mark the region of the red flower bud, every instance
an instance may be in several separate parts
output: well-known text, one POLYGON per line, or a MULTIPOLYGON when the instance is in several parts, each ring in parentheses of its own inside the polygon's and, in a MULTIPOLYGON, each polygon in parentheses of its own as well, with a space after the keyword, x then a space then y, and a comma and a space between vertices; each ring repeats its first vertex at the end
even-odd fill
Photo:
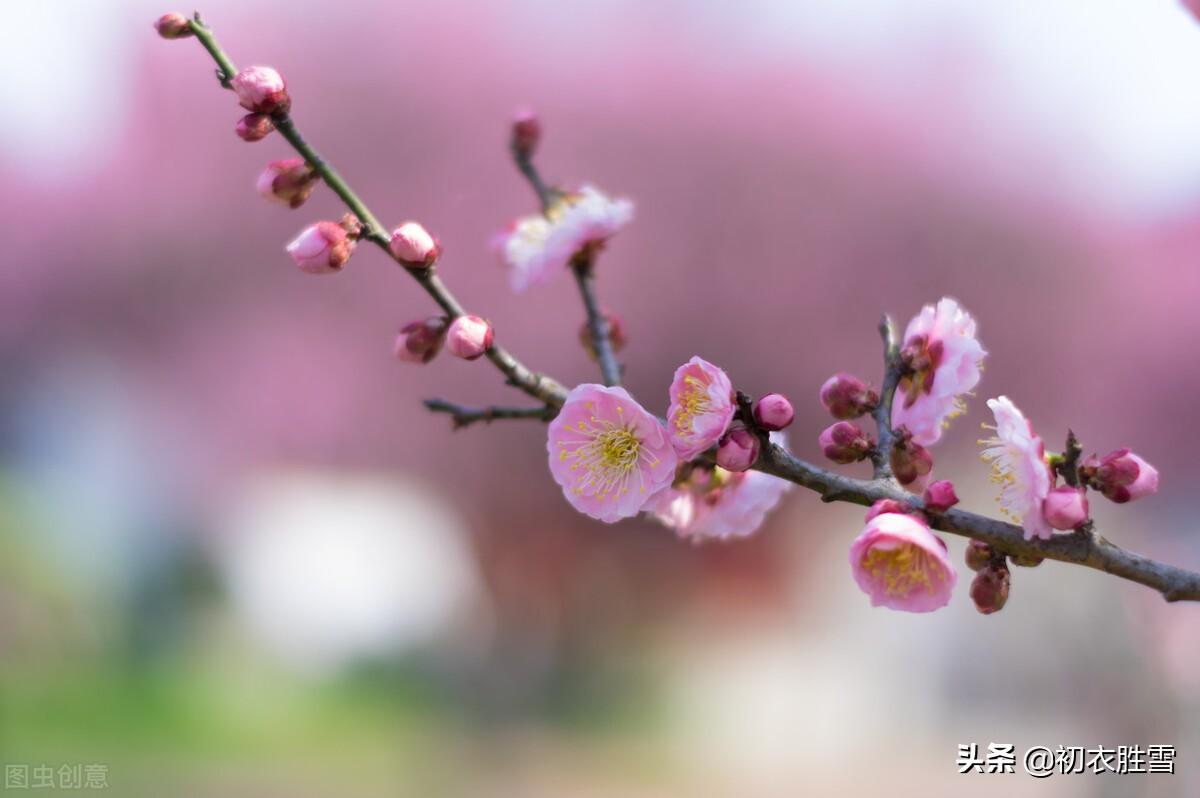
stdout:
POLYGON ((891 464, 893 472, 899 482, 906 487, 919 487, 932 470, 934 463, 932 456, 926 448, 912 441, 904 430, 899 434, 891 455, 891 464))
POLYGON ((154 28, 163 39, 175 39, 187 37, 193 34, 186 17, 180 13, 173 12, 162 15, 154 24, 154 28))
POLYGON ((982 541, 972 539, 969 541, 965 551, 965 563, 972 571, 979 571, 987 566, 995 558, 995 551, 990 545, 982 541))
POLYGON ((959 501, 952 483, 948 480, 941 480, 931 483, 925 490, 924 495, 925 509, 930 512, 941 513, 949 509, 959 501))
POLYGON ((258 141, 264 138, 274 130, 274 125, 270 117, 264 114, 250 113, 240 118, 235 128, 236 134, 245 141, 250 142, 258 141))
POLYGON ((1158 491, 1159 475, 1157 469, 1126 447, 1109 453, 1102 459, 1093 454, 1080 465, 1079 472, 1084 481, 1090 486, 1100 491, 1107 498, 1117 503, 1124 503, 1154 494, 1158 491))
POLYGON ((758 458, 760 447, 760 442, 756 435, 744 428, 739 427, 730 430, 722 437, 718 445, 716 456, 717 465, 729 471, 738 472, 749 470, 758 458))
POLYGON ((860 461, 868 457, 874 445, 874 441, 857 425, 849 421, 839 421, 824 430, 819 437, 819 443, 825 456, 836 463, 847 464, 860 461))
POLYGON ((828 379, 821 387, 820 398, 823 405, 835 419, 854 419, 874 410, 879 400, 877 393, 869 388, 863 381, 852 375, 845 373, 839 373, 828 379))
POLYGON ((769 431, 776 431, 784 429, 790 425, 794 418, 794 409, 787 397, 778 393, 771 393, 762 397, 754 404, 753 412, 756 423, 762 428, 769 431))
POLYGON ((409 221, 402 224, 392 231, 389 248, 396 260, 410 270, 422 270, 431 267, 441 254, 441 247, 437 239, 416 221, 409 221))
POLYGON ((468 360, 474 360, 484 355, 492 346, 494 335, 491 325, 485 320, 477 316, 458 316, 451 324, 447 332, 447 346, 451 353, 458 357, 468 360))
POLYGON ((437 354, 442 346, 449 323, 445 316, 433 316, 426 319, 407 323, 400 331, 396 339, 394 349, 396 357, 402 361, 422 364, 430 362, 437 354))
POLYGON ((510 146, 515 157, 524 160, 532 157, 540 141, 542 131, 540 121, 534 112, 525 110, 517 113, 514 117, 511 134, 510 146))
POLYGON ((970 594, 977 610, 982 614, 991 614, 1000 610, 1005 606, 1009 595, 1011 579, 1008 567, 997 565, 989 565, 977 573, 970 587, 970 594))

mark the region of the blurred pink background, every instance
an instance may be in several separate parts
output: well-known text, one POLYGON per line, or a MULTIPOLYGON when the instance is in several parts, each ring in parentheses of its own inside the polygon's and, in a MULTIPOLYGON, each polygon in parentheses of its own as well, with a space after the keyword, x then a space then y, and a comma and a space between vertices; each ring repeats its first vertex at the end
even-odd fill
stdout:
MULTIPOLYGON (((1200 607, 1166 605, 1143 588, 1055 562, 1015 573, 1012 598, 1002 614, 977 616, 962 584, 951 607, 927 617, 872 610, 850 581, 844 555, 862 514, 797 489, 751 541, 692 548, 644 520, 607 527, 572 513, 546 471, 543 428, 518 422, 458 431, 420 409, 421 397, 520 404, 490 366, 442 357, 421 369, 391 359, 394 330, 433 309, 410 279, 373 249, 362 248, 340 277, 312 278, 292 267, 282 247, 303 225, 343 210, 324 187, 298 212, 266 204, 252 189, 263 163, 292 154, 278 135, 249 146, 232 135, 239 113, 196 41, 160 41, 149 25, 167 7, 135 2, 24 4, 4 10, 0 214, 7 265, 0 273, 0 504, 0 699, 0 761, 110 760, 118 794, 156 794, 167 776, 199 795, 393 795, 397 786, 461 795, 858 794, 903 783, 928 795, 1182 796, 1200 790, 1200 607), (210 733, 260 726, 270 757, 197 741, 170 723, 116 735, 102 718, 137 713, 121 698, 84 725, 55 685, 132 677, 137 696, 147 669, 212 696, 210 733), (346 683, 362 660, 389 662, 438 707, 412 721, 352 721, 363 746, 308 728, 276 693, 234 713, 250 685, 287 683, 303 696, 346 683), (958 776, 957 743, 1177 745, 1177 776, 958 776), (168 754, 149 757, 139 735, 155 736, 168 754)), ((1137 552, 1200 569, 1194 509, 1200 232, 1200 28, 1172 0, 994 4, 914 3, 354 2, 211 2, 200 9, 238 65, 271 64, 287 75, 298 126, 388 224, 418 218, 443 241, 442 277, 524 362, 571 385, 597 377, 575 340, 583 312, 569 278, 515 297, 487 244, 491 234, 535 203, 505 154, 506 124, 514 107, 536 107, 546 130, 538 161, 547 178, 634 198, 638 217, 599 261, 601 301, 625 318, 627 387, 652 411, 663 413, 672 370, 695 353, 724 366, 740 389, 786 392, 797 404, 792 450, 814 460, 823 417, 815 391, 837 369, 879 379, 878 315, 906 321, 923 303, 954 295, 975 315, 990 356, 980 392, 936 453, 968 509, 991 511, 993 490, 974 445, 988 396, 1012 396, 1055 448, 1071 426, 1091 452, 1132 445, 1164 474, 1158 497, 1129 507, 1092 503, 1102 533, 1137 552)))

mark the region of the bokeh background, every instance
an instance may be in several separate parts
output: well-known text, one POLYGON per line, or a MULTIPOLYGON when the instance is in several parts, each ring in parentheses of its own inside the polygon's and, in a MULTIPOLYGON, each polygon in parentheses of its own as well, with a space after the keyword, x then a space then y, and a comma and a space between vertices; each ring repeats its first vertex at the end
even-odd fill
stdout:
MULTIPOLYGON (((973 610, 962 578, 952 606, 924 617, 871 609, 850 580, 844 556, 863 512, 795 490, 753 540, 693 548, 645 520, 606 527, 571 512, 547 473, 542 427, 521 422, 458 431, 419 408, 422 396, 479 403, 520 401, 488 365, 443 357, 424 368, 395 363, 389 352, 396 327, 431 310, 428 299, 376 250, 363 248, 338 278, 298 273, 281 248, 305 223, 342 212, 326 189, 295 213, 261 201, 252 186, 263 163, 290 153, 277 135, 249 146, 232 135, 239 112, 196 41, 160 41, 149 23, 168 8, 144 0, 52 1, 0 6, 0 241, 0 762, 106 765, 111 794, 126 796, 604 796, 837 794, 1179 796, 1200 794, 1200 607, 1166 605, 1147 589, 1054 562, 1016 573, 1008 608, 986 619, 973 610), (1033 745, 1177 745, 1176 776, 958 776, 958 743, 1033 745)), ((628 387, 660 413, 672 369, 695 353, 724 366, 747 392, 785 391, 797 402, 793 450, 817 458, 818 385, 836 369, 878 378, 880 312, 905 320, 925 302, 952 294, 976 315, 990 357, 979 395, 936 452, 969 509, 989 510, 994 496, 975 444, 987 396, 1009 394, 1055 445, 1070 425, 1092 452, 1130 444, 1163 471, 1161 494, 1134 506, 1092 505, 1104 535, 1137 551, 1200 569, 1195 500, 1200 328, 1200 28, 1174 0, 603 2, 270 2, 210 0, 201 9, 236 62, 274 64, 289 78, 298 125, 388 222, 419 218, 444 241, 443 277, 527 363, 571 384, 596 378, 575 337, 583 314, 568 278, 516 298, 487 246, 490 235, 534 202, 505 156, 506 123, 515 107, 536 107, 544 120, 543 172, 567 185, 587 181, 637 201, 638 220, 611 243, 600 264, 601 299, 626 319, 628 387)))

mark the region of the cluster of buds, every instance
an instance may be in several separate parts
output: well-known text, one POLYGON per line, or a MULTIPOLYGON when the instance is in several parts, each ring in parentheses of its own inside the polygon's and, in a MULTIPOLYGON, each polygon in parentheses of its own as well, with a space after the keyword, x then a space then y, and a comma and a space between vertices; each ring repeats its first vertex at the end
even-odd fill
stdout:
POLYGON ((965 555, 966 566, 977 573, 970 587, 970 595, 978 612, 985 615, 1001 611, 1007 602, 1011 585, 1011 575, 1004 556, 996 551, 989 544, 976 540, 971 540, 968 544, 965 555))

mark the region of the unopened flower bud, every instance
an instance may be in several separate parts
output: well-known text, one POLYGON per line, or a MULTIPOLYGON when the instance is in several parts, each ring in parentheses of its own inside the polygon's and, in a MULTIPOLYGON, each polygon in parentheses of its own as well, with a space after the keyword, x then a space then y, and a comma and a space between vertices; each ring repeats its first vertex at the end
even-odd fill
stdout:
POLYGON ((447 346, 450 352, 456 356, 468 360, 474 360, 485 354, 492 346, 494 334, 491 325, 485 320, 477 316, 469 315, 456 317, 451 324, 447 333, 447 346))
MULTIPOLYGON (((620 352, 624 347, 627 341, 626 335, 621 317, 606 310, 602 312, 608 326, 610 345, 614 353, 620 352)), ((591 359, 596 360, 597 355, 588 322, 585 320, 581 325, 579 332, 579 341, 591 359)))
POLYGON ((267 114, 250 113, 242 117, 235 126, 235 133, 246 142, 254 142, 263 139, 275 129, 272 120, 267 114))
POLYGON ((1081 526, 1088 520, 1089 510, 1085 489, 1065 485, 1051 490, 1043 502, 1042 513, 1047 523, 1054 528, 1060 530, 1072 530, 1081 526))
POLYGON ((1035 555, 1010 555, 1008 559, 1014 565, 1022 567, 1035 567, 1041 564, 1045 558, 1035 555))
POLYGON ((426 319, 411 322, 402 327, 396 339, 394 350, 396 356, 400 361, 423 364, 430 362, 437 354, 442 346, 449 323, 445 316, 433 316, 426 319))
POLYGON ((1009 570, 1005 566, 992 564, 979 571, 972 582, 970 590, 970 594, 978 612, 985 615, 1000 611, 1005 605, 1009 596, 1011 579, 1009 570))
POLYGON ((857 418, 874 410, 879 400, 878 394, 858 378, 847 373, 837 373, 822 385, 820 392, 820 399, 823 405, 834 418, 847 420, 857 418))
POLYGON ((890 459, 893 472, 898 481, 904 486, 921 490, 934 465, 933 457, 926 448, 912 441, 905 431, 898 435, 890 459))
POLYGON ((979 571, 987 566, 995 557, 995 551, 992 546, 982 541, 972 539, 968 543, 965 552, 965 563, 972 571, 979 571))
POLYGON ((756 435, 744 428, 738 427, 725 433, 719 442, 716 457, 717 464, 728 471, 739 472, 748 470, 757 461, 760 450, 760 442, 756 435))
POLYGON ((283 204, 294 209, 304 204, 315 189, 318 178, 316 171, 301 158, 291 158, 271 162, 260 175, 256 184, 257 192, 266 199, 283 204))
POLYGON ((259 66, 251 66, 241 70, 232 79, 230 85, 236 94, 241 105, 249 111, 266 114, 285 113, 290 109, 290 100, 286 88, 286 83, 282 76, 271 67, 259 66))
POLYGON ((759 399, 753 406, 753 412, 756 423, 762 428, 769 431, 776 431, 784 429, 790 425, 794 418, 794 409, 787 397, 778 393, 769 393, 759 399))
POLYGON ((392 254, 402 265, 411 270, 421 270, 431 267, 441 254, 441 248, 438 240, 416 221, 410 221, 402 224, 392 231, 389 247, 392 254))
POLYGON ((869 509, 865 519, 868 523, 877 516, 888 513, 911 514, 912 510, 910 506, 902 502, 892 499, 880 499, 873 504, 869 509))
POLYGON ((939 480, 928 485, 924 492, 925 510, 936 513, 943 513, 959 502, 952 482, 948 480, 939 480))
POLYGON ((836 463, 847 464, 860 461, 869 456, 875 442, 857 425, 849 421, 839 421, 824 430, 819 437, 819 443, 825 456, 836 463))
POLYGON ((160 36, 165 39, 176 39, 191 36, 193 32, 185 16, 176 12, 163 14, 153 25, 160 36))
POLYGON ((293 260, 303 271, 313 274, 322 274, 340 271, 355 249, 356 242, 338 223, 322 221, 305 228, 286 248, 293 260))
POLYGON ((1102 458, 1092 455, 1079 466, 1080 475, 1088 485, 1098 490, 1107 498, 1116 503, 1124 503, 1154 494, 1158 491, 1159 475, 1157 469, 1126 447, 1109 453, 1102 458))
POLYGON ((525 110, 517 113, 514 117, 511 134, 510 146, 515 157, 524 160, 531 158, 540 142, 541 134, 541 122, 534 112, 525 110))

